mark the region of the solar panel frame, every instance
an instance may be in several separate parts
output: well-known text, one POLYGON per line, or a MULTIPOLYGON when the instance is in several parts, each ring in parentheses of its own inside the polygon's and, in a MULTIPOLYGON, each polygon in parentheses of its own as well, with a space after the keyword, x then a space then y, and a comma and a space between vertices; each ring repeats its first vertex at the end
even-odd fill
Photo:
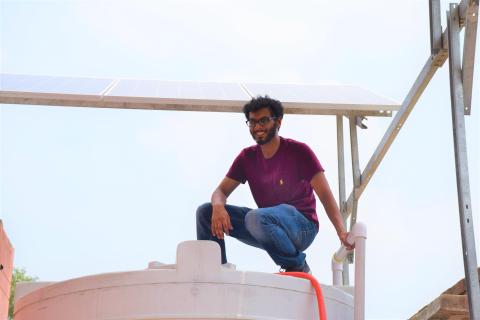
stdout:
POLYGON ((242 112, 243 105, 254 96, 266 94, 281 101, 285 108, 285 113, 320 115, 340 115, 391 116, 392 112, 399 109, 401 105, 392 100, 355 86, 299 84, 224 83, 208 82, 187 82, 155 80, 122 79, 42 76, 6 74, 0 74, 0 103, 111 108, 219 112, 242 112))

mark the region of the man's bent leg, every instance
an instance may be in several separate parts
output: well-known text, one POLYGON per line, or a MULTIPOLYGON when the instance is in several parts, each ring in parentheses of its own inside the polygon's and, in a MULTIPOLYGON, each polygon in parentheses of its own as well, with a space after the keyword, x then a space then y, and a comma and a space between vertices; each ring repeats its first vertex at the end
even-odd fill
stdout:
MULTIPOLYGON (((226 251, 225 246, 225 241, 214 236, 211 231, 211 224, 212 208, 211 203, 206 203, 197 208, 196 217, 197 240, 209 240, 217 242, 220 246, 221 250, 221 254, 222 264, 227 263, 226 251)), ((230 230, 230 235, 247 244, 254 246, 259 247, 258 243, 245 228, 245 215, 252 210, 250 208, 228 205, 224 205, 229 215, 233 230, 230 230)))
POLYGON ((284 204, 274 207, 257 209, 250 211, 245 218, 245 224, 248 231, 268 253, 277 265, 284 267, 300 267, 304 265, 306 256, 303 252, 313 241, 318 231, 315 223, 304 216, 293 206, 284 204))

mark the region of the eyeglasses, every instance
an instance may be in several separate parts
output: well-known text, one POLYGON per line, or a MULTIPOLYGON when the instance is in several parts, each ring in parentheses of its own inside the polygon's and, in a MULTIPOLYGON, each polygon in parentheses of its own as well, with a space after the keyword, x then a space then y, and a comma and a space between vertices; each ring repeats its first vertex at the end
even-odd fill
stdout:
POLYGON ((276 118, 278 117, 263 117, 257 121, 257 120, 250 119, 252 120, 247 120, 246 123, 248 127, 253 128, 258 124, 263 127, 264 126, 272 120, 278 119, 276 118))

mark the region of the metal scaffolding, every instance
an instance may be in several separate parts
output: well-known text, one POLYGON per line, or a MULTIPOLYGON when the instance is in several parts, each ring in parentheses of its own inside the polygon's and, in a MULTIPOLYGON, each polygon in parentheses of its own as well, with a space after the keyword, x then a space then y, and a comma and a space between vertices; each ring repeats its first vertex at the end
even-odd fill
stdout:
MULTIPOLYGON (((450 88, 451 96, 453 134, 458 197, 465 275, 468 297, 470 320, 480 320, 480 288, 477 270, 477 263, 470 194, 465 126, 464 116, 471 114, 471 106, 479 0, 462 0, 459 4, 451 3, 447 12, 447 28, 442 34, 440 0, 429 0, 430 8, 430 28, 431 54, 402 104, 401 108, 394 118, 361 175, 358 174, 358 145, 355 127, 356 120, 351 117, 350 122, 351 152, 354 187, 346 203, 343 203, 344 181, 343 146, 343 127, 340 120, 337 121, 339 165, 340 205, 345 220, 351 215, 351 226, 356 220, 358 200, 417 102, 423 92, 436 72, 449 57, 450 88), (465 26, 465 32, 462 65, 461 60, 460 33, 465 26)), ((344 284, 348 284, 348 274, 344 278, 344 284)))

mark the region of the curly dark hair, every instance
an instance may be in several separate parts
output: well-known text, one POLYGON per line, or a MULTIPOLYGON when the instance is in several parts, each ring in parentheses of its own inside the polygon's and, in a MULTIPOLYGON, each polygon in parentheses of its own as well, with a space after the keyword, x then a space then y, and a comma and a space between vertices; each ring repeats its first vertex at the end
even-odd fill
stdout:
POLYGON ((278 118, 282 118, 284 113, 283 106, 280 101, 271 98, 267 95, 263 96, 265 97, 260 96, 254 97, 251 101, 244 105, 243 111, 247 120, 249 120, 249 113, 257 111, 263 108, 268 108, 271 112, 272 116, 278 118))

